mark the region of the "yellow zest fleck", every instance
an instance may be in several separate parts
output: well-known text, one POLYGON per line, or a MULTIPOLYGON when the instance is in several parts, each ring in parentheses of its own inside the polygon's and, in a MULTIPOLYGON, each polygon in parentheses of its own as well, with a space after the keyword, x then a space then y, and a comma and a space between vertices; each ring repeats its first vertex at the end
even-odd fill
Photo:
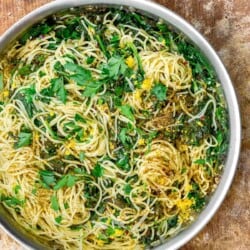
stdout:
POLYGON ((161 177, 157 179, 157 183, 160 185, 165 185, 166 183, 165 179, 167 178, 161 177))
POLYGON ((95 32, 94 28, 90 27, 89 26, 88 30, 90 34, 95 34, 95 32))
POLYGON ((152 85, 152 79, 148 78, 144 79, 144 81, 142 83, 142 89, 148 91, 151 89, 152 85))
POLYGON ((103 246, 105 242, 102 240, 97 240, 97 245, 99 246, 103 246))
POLYGON ((39 140, 39 134, 36 132, 34 132, 34 140, 39 140))
POLYGON ((17 87, 16 83, 12 83, 11 87, 13 88, 11 89, 15 89, 17 87))
POLYGON ((65 153, 66 156, 70 155, 72 153, 68 150, 66 150, 65 153))
POLYGON ((135 100, 137 100, 140 104, 142 102, 141 95, 141 90, 138 89, 134 91, 133 95, 135 100))
POLYGON ((75 148, 76 144, 74 140, 70 140, 66 145, 66 146, 68 149, 73 148, 75 148))
POLYGON ((119 229, 115 229, 114 233, 109 237, 112 239, 122 236, 124 232, 122 231, 124 230, 119 229))
POLYGON ((112 151, 115 147, 113 143, 109 143, 109 146, 112 151))
POLYGON ((135 61, 133 57, 132 56, 128 56, 130 57, 126 58, 125 62, 129 68, 133 68, 135 64, 135 61))
POLYGON ((52 111, 50 111, 49 114, 50 116, 54 116, 56 114, 52 111))
POLYGON ((9 92, 10 91, 6 90, 4 91, 3 92, 3 97, 8 97, 9 96, 9 92))
POLYGON ((138 140, 138 145, 140 145, 140 146, 145 144, 145 139, 141 138, 138 140))
POLYGON ((196 122, 197 124, 198 125, 201 127, 203 127, 203 124, 199 121, 196 122))
POLYGON ((186 193, 190 192, 192 189, 192 185, 188 184, 186 186, 185 184, 184 190, 186 193))
POLYGON ((193 202, 193 201, 187 198, 186 199, 180 200, 178 200, 176 204, 180 209, 184 211, 188 209, 192 206, 193 202))

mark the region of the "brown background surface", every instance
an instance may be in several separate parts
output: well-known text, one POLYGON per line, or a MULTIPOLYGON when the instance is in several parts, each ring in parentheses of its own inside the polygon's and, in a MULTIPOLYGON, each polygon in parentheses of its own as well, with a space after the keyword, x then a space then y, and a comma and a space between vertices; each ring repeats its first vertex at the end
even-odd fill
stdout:
MULTIPOLYGON (((250 249, 250 212, 249 208, 250 204, 250 0, 158 0, 158 2, 164 5, 182 16, 198 29, 208 40, 218 53, 228 70, 232 79, 238 96, 241 109, 243 133, 242 140, 242 150, 240 160, 235 178, 231 188, 223 204, 211 221, 197 236, 182 248, 182 250, 204 249, 227 250, 235 249, 246 250, 250 249)), ((20 18, 37 7, 49 2, 49 0, 0 0, 0 35, 9 27, 20 18)), ((20 245, 10 238, 0 229, 0 249, 5 250, 13 249, 18 250, 23 249, 20 245)))

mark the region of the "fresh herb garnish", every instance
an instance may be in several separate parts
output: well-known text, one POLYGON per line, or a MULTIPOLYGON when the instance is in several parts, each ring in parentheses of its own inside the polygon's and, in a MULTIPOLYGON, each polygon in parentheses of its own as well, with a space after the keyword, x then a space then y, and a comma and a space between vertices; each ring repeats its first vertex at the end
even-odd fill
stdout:
POLYGON ((14 144, 14 148, 17 149, 23 147, 30 146, 32 142, 32 132, 20 132, 18 136, 18 141, 14 144))
POLYGON ((91 172, 93 176, 98 178, 99 177, 103 176, 104 172, 104 171, 103 167, 99 164, 97 163, 91 172))
POLYGON ((120 108, 121 114, 128 118, 129 120, 133 121, 135 120, 134 115, 132 109, 132 107, 126 104, 126 105, 121 106, 120 108))
POLYGON ((167 99, 167 87, 164 85, 160 83, 156 83, 158 84, 155 84, 151 91, 153 95, 157 96, 156 97, 159 101, 163 101, 167 99))
POLYGON ((52 195, 51 200, 51 207, 54 211, 58 211, 60 207, 59 206, 58 200, 56 195, 52 195))

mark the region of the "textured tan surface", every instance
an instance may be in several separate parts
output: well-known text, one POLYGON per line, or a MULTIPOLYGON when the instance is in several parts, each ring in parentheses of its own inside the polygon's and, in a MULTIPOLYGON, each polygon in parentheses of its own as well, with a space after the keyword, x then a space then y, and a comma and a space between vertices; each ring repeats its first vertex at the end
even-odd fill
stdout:
MULTIPOLYGON (((235 86, 241 107, 243 132, 242 143, 242 151, 238 168, 233 184, 223 204, 211 221, 197 236, 182 248, 182 250, 210 249, 221 250, 246 250, 250 249, 250 176, 250 0, 159 0, 158 1, 182 16, 197 28, 208 40, 218 52, 221 58, 225 64, 230 74, 235 86)), ((12 24, 27 13, 39 6, 50 1, 46 0, 0 0, 0 35, 12 24)), ((18 250, 23 249, 2 231, 0 231, 0 249, 11 250, 18 250)))

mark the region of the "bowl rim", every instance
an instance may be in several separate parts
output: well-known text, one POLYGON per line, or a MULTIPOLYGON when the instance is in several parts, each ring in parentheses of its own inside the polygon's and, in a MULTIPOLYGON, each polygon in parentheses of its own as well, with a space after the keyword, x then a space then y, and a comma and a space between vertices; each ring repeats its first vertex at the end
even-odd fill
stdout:
MULTIPOLYGON (((222 203, 231 185, 236 170, 240 152, 241 140, 241 120, 239 106, 233 85, 227 72, 222 62, 216 52, 203 36, 190 24, 174 12, 159 4, 154 2, 141 0, 68 0, 52 1, 32 11, 10 27, 0 38, 0 52, 4 50, 10 42, 14 40, 26 29, 35 23, 48 16, 61 10, 76 7, 82 7, 86 5, 97 5, 122 6, 131 7, 159 17, 180 31, 192 41, 195 45, 199 47, 214 68, 223 88, 224 94, 228 105, 229 115, 229 126, 230 130, 229 137, 229 147, 224 169, 219 183, 215 191, 212 195, 209 202, 191 225, 163 244, 154 249, 161 250, 165 249, 172 250, 177 249, 185 244, 199 232, 211 219, 222 203)), ((0 217, 0 225, 7 233, 24 246, 29 248, 42 249, 39 245, 34 242, 30 242, 26 237, 19 234, 0 217)))

